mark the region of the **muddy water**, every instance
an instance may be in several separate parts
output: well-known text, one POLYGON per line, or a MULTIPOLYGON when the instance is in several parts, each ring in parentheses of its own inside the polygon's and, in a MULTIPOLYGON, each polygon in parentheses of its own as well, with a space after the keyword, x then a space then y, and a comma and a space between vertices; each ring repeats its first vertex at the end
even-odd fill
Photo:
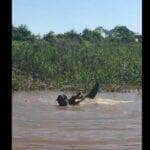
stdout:
MULTIPOLYGON (((142 101, 141 94, 136 91, 132 91, 128 93, 99 93, 94 100, 87 99, 78 106, 74 106, 60 107, 56 105, 55 100, 58 94, 64 93, 59 91, 36 91, 32 92, 17 92, 13 94, 13 150, 141 150, 141 113, 142 101)), ((64 92, 69 96, 74 93, 64 92)))

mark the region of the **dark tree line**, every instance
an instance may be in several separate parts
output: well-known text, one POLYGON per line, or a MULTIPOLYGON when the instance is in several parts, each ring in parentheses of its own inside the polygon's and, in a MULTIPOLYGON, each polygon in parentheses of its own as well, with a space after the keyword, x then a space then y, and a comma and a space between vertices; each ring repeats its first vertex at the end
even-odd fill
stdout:
POLYGON ((119 42, 127 43, 136 42, 141 42, 142 40, 142 36, 139 34, 137 34, 130 30, 125 26, 116 26, 114 29, 110 30, 103 29, 103 27, 98 27, 93 30, 87 29, 85 29, 81 32, 83 33, 78 33, 73 30, 66 32, 62 34, 56 34, 52 31, 51 31, 43 36, 42 38, 39 36, 32 34, 31 31, 29 31, 26 25, 21 25, 17 27, 12 26, 12 39, 18 41, 32 41, 38 39, 42 39, 51 43, 51 44, 55 44, 59 41, 65 41, 63 42, 70 40, 73 42, 81 42, 85 40, 85 41, 89 41, 93 43, 97 43, 102 41, 119 42))

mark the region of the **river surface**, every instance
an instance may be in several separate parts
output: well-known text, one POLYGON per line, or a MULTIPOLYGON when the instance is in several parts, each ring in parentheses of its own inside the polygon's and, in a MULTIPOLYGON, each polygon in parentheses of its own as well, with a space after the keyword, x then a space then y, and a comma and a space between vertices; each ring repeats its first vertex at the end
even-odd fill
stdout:
POLYGON ((13 150, 141 150, 141 143, 142 123, 141 119, 142 105, 142 98, 141 93, 136 91, 132 91, 124 93, 98 93, 95 99, 87 99, 78 106, 57 106, 55 100, 59 94, 65 93, 68 97, 76 93, 57 91, 37 91, 27 92, 23 91, 13 93, 13 106, 12 110, 13 112, 12 124, 13 136, 12 140, 13 144, 13 150))

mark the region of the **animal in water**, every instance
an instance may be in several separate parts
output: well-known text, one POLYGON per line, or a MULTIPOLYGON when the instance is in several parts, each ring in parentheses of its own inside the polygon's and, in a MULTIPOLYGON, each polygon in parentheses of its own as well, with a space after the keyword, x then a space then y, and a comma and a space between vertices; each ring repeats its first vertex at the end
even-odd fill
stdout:
POLYGON ((62 94, 63 95, 58 95, 57 100, 56 98, 57 103, 61 106, 67 106, 67 102, 68 104, 67 100, 68 100, 66 95, 62 94))
POLYGON ((71 96, 71 97, 68 101, 69 105, 78 105, 80 103, 83 97, 81 94, 81 92, 80 92, 75 95, 71 96), (78 98, 79 100, 77 100, 78 98), (80 100, 80 99, 81 99, 81 100, 80 100))
POLYGON ((97 81, 94 86, 91 90, 85 97, 86 99, 86 97, 92 99, 94 99, 99 89, 99 83, 97 81))
POLYGON ((97 93, 98 93, 99 88, 99 84, 97 81, 95 84, 88 94, 84 96, 80 93, 82 92, 80 92, 75 95, 71 96, 72 97, 68 99, 68 98, 65 94, 59 95, 58 96, 56 100, 60 107, 61 106, 67 106, 68 104, 71 105, 77 105, 84 100, 86 99, 84 98, 87 98, 94 99, 97 93))

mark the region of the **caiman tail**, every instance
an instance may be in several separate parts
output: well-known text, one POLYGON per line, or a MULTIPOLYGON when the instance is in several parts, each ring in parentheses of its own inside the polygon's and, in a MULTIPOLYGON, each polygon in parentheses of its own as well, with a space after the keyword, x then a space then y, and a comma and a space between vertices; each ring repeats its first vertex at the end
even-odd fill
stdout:
POLYGON ((85 97, 86 98, 94 99, 97 93, 98 93, 99 87, 99 83, 97 81, 96 83, 91 90, 85 97))
POLYGON ((99 83, 97 81, 96 83, 87 95, 85 96, 79 101, 76 103, 80 103, 81 102, 86 98, 94 99, 97 93, 98 93, 99 87, 99 83))

